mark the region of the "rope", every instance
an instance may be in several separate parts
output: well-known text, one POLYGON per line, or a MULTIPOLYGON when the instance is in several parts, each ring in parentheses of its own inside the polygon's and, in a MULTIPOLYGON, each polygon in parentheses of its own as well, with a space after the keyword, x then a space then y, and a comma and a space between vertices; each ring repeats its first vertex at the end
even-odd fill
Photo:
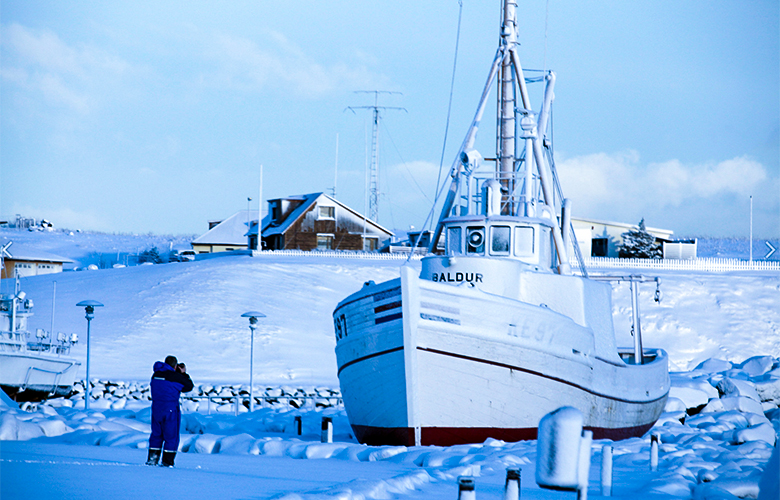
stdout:
MULTIPOLYGON (((439 186, 441 182, 443 163, 445 152, 448 134, 449 125, 450 121, 456 71, 459 48, 459 41, 461 29, 462 15, 462 8, 463 4, 462 0, 458 0, 459 6, 459 11, 457 31, 454 57, 450 91, 449 96, 448 109, 446 121, 444 138, 440 161, 439 172, 437 177, 436 194, 439 193, 439 186)), ((438 194, 437 194, 436 201, 438 201, 438 194)))

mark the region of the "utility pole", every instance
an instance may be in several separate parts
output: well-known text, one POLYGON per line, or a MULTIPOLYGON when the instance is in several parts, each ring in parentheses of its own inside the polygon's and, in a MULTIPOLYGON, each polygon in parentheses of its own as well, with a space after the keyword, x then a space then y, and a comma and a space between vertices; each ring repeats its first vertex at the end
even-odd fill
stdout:
POLYGON ((368 174, 369 194, 369 218, 377 223, 378 220, 378 201, 379 193, 378 170, 378 149, 379 131, 378 126, 381 115, 381 110, 400 110, 407 111, 405 108, 399 107, 378 106, 378 98, 379 94, 396 94, 403 95, 399 92, 374 90, 372 91, 355 91, 355 93, 373 93, 375 98, 374 106, 367 106, 347 107, 354 113, 356 109, 371 109, 373 113, 372 144, 371 153, 371 161, 368 174))

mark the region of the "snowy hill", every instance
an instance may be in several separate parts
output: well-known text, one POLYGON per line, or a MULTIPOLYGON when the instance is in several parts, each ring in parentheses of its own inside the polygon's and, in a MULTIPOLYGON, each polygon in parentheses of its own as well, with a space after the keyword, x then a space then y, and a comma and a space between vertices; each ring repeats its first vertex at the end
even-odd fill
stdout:
MULTIPOLYGON (((92 375, 99 378, 141 380, 146 378, 153 362, 172 352, 188 365, 194 377, 202 381, 239 383, 248 379, 249 328, 246 319, 239 316, 246 311, 259 310, 268 316, 261 321, 256 341, 255 380, 271 384, 294 380, 304 383, 338 386, 331 313, 338 302, 370 280, 378 282, 397 277, 404 260, 382 261, 347 258, 271 256, 232 256, 189 262, 65 273, 22 279, 22 287, 37 305, 29 327, 50 330, 53 282, 57 281, 54 331, 79 334, 83 341, 71 352, 82 360, 86 359, 84 311, 74 305, 84 299, 98 300, 106 306, 97 310, 92 326, 92 375)), ((754 355, 780 356, 780 275, 776 273, 685 273, 668 271, 660 273, 664 298, 659 306, 652 301, 654 286, 644 285, 640 297, 644 345, 662 347, 669 352, 673 370, 686 370, 711 357, 739 361, 754 355)), ((613 300, 619 345, 633 345, 630 336, 630 301, 626 284, 616 284, 613 300)), ((2 290, 8 292, 12 283, 5 279, 2 290)), ((57 251, 68 256, 68 247, 60 246, 57 251)), ((73 241, 84 247, 77 234, 73 241)), ((627 269, 609 274, 627 274, 627 269)))

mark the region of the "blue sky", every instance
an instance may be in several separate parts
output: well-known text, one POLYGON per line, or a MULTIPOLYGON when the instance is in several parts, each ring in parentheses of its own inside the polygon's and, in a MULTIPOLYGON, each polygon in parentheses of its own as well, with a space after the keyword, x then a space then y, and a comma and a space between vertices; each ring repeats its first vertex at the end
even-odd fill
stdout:
MULTIPOLYGON (((355 90, 392 90, 404 94, 381 96, 380 105, 404 107, 408 112, 387 111, 380 130, 380 223, 393 229, 421 225, 430 208, 442 149, 458 16, 457 0, 373 2, 319 1, 292 6, 289 2, 44 2, 3 0, 0 7, 0 216, 20 214, 51 219, 56 226, 114 232, 203 233, 208 219, 224 218, 258 200, 260 164, 264 165, 263 199, 332 189, 338 136, 337 198, 363 211, 369 111, 345 112, 345 107, 371 105, 372 98, 355 90)), ((550 68, 558 73, 554 111, 556 157, 565 194, 573 199, 575 216, 635 223, 644 216, 648 226, 672 229, 676 235, 747 236, 750 194, 754 196, 754 230, 757 237, 780 236, 780 4, 776 1, 579 1, 519 2, 521 54, 524 68, 550 68)), ((445 167, 451 162, 471 118, 497 44, 499 1, 465 1, 445 167)), ((485 156, 492 155, 492 117, 486 116, 479 145, 485 156)))

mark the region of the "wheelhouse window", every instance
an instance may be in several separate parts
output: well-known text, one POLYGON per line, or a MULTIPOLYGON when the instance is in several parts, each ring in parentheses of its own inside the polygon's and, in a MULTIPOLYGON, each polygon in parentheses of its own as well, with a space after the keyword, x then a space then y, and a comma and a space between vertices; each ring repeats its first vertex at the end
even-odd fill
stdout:
POLYGON ((335 217, 335 207, 329 206, 320 206, 319 209, 319 218, 324 219, 334 219, 335 217))
POLYGON ((534 252, 534 227, 515 227, 515 238, 514 255, 520 257, 526 257, 533 256, 534 252))
POLYGON ((317 234, 317 250, 329 250, 333 249, 333 244, 334 236, 329 234, 317 234))
POLYGON ((473 226, 471 227, 467 227, 466 232, 466 254, 484 254, 485 248, 485 228, 482 226, 473 226))
POLYGON ((447 234, 447 254, 453 255, 457 255, 462 254, 461 238, 462 228, 460 227, 449 227, 447 234))
POLYGON ((491 226, 490 229, 491 244, 490 251, 491 255, 509 255, 510 251, 511 230, 509 226, 491 226))

